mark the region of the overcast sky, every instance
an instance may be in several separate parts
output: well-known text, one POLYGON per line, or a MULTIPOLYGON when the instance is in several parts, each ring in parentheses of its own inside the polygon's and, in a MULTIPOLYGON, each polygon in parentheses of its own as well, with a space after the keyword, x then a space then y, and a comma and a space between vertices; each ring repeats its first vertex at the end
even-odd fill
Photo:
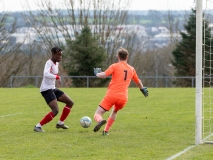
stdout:
MULTIPOLYGON (((149 9, 156 10, 190 10, 190 9, 195 7, 195 0, 130 0, 132 1, 131 10, 151 10, 149 9)), ((23 7, 24 3, 26 0, 0 0, 0 11, 23 11, 23 7)), ((32 5, 36 0, 28 0, 28 2, 32 2, 32 5)), ((34 6, 32 6, 32 9, 34 10, 38 9, 34 6)), ((61 0, 54 0, 57 1, 59 4, 61 0)), ((202 1, 207 1, 205 0, 204 0, 202 1)))

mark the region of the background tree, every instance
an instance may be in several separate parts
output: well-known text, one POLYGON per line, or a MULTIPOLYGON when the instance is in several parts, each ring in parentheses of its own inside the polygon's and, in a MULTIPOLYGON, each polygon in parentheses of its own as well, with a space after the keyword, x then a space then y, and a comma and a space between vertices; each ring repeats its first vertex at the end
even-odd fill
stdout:
MULTIPOLYGON (((174 56, 174 61, 172 61, 173 64, 175 68, 175 75, 178 76, 195 76, 195 65, 196 59, 195 61, 196 55, 196 10, 192 9, 187 22, 184 26, 186 33, 185 32, 181 32, 182 39, 177 45, 175 49, 172 53, 174 56)), ((206 26, 205 33, 205 37, 203 37, 203 43, 204 41, 207 46, 212 46, 213 44, 210 40, 211 34, 209 26, 209 22, 206 20, 204 21, 203 22, 203 26, 206 26)), ((185 86, 186 87, 190 87, 192 83, 192 82, 191 78, 187 79, 177 79, 176 81, 177 85, 185 86)), ((209 60, 210 59, 209 55, 206 55, 205 59, 209 60)), ((210 47, 206 50, 210 51, 212 48, 210 47)), ((207 70, 206 68, 206 72, 211 72, 207 70)), ((204 32, 204 27, 203 28, 203 34, 204 32)))
MULTIPOLYGON (((86 24, 79 35, 76 38, 76 40, 68 40, 65 54, 65 58, 64 65, 68 73, 68 75, 73 76, 94 76, 93 68, 96 67, 103 68, 106 55, 105 53, 105 49, 104 48, 100 46, 99 40, 100 40, 99 36, 93 35, 88 25, 86 24)), ((79 78, 77 79, 73 79, 73 85, 76 87, 85 87, 87 82, 85 78, 79 78)), ((94 86, 98 80, 94 79, 90 79, 90 86, 94 86)))
MULTIPOLYGON (((124 23, 127 16, 130 0, 107 1, 103 0, 84 0, 78 1, 76 0, 72 1, 66 0, 59 4, 63 10, 53 8, 54 2, 49 0, 45 1, 37 0, 37 5, 42 9, 35 12, 32 11, 26 12, 25 17, 26 21, 36 30, 43 44, 47 50, 46 52, 48 52, 50 46, 57 45, 66 47, 70 44, 66 43, 76 39, 78 35, 81 31, 84 26, 86 20, 91 28, 91 32, 94 36, 98 35, 100 37, 99 44, 106 49, 105 56, 106 54, 105 62, 105 66, 108 66, 114 62, 115 62, 116 58, 115 56, 118 48, 122 47, 126 48, 132 53, 132 55, 143 50, 143 41, 139 40, 143 36, 133 25, 133 30, 129 31, 126 29, 124 23)), ((83 63, 82 61, 78 63, 83 63)))
POLYGON ((18 78, 17 76, 33 76, 42 75, 43 71, 43 67, 39 64, 43 64, 46 57, 43 53, 42 47, 34 40, 32 44, 28 44, 28 41, 32 38, 30 34, 26 33, 26 36, 20 38, 15 36, 17 32, 20 33, 22 28, 19 28, 21 22, 17 18, 16 14, 11 12, 0 12, 0 36, 1 34, 0 41, 0 67, 2 70, 0 74, 0 87, 10 87, 11 81, 13 86, 14 87, 21 86, 25 86, 29 84, 35 85, 35 79, 30 79, 18 78), (14 78, 11 79, 12 75, 14 78))
MULTIPOLYGON (((75 39, 77 35, 81 30, 84 26, 86 19, 91 27, 92 34, 96 35, 97 33, 100 37, 100 44, 108 49, 106 55, 110 57, 106 59, 106 64, 111 64, 111 57, 122 44, 121 37, 121 32, 126 32, 117 28, 123 24, 128 12, 129 0, 108 1, 102 0, 65 0, 56 6, 64 8, 64 10, 56 9, 52 6, 56 5, 53 1, 49 0, 44 1, 40 0, 36 0, 34 4, 42 9, 35 12, 31 11, 26 13, 25 16, 26 21, 29 22, 32 27, 34 27, 48 52, 50 46, 56 45, 60 46, 64 45, 65 47, 68 39, 75 39)), ((26 0, 26 8, 30 8, 29 2, 26 0)))
MULTIPOLYGON (((146 73, 147 76, 151 75, 160 76, 171 75, 172 69, 168 72, 163 69, 169 65, 167 56, 171 57, 171 49, 172 45, 166 46, 162 48, 147 49, 146 42, 152 39, 140 31, 140 27, 144 29, 142 25, 137 25, 137 23, 145 22, 147 19, 142 18, 151 18, 143 15, 139 22, 139 17, 137 17, 137 21, 131 23, 132 19, 127 19, 128 15, 128 7, 131 0, 106 1, 102 0, 72 0, 74 1, 65 0, 59 4, 57 4, 57 8, 64 8, 62 9, 56 9, 53 1, 49 0, 44 1, 40 0, 36 0, 35 2, 41 9, 41 10, 25 12, 25 18, 29 26, 32 26, 36 31, 38 35, 38 38, 43 46, 41 48, 47 49, 44 53, 49 53, 50 47, 57 45, 66 47, 69 40, 74 41, 84 26, 86 20, 88 20, 88 24, 91 28, 92 35, 99 35, 100 39, 99 44, 106 49, 106 53, 105 67, 116 61, 115 55, 118 48, 123 47, 127 49, 131 54, 129 61, 130 64, 136 66, 138 73, 144 73, 144 68, 145 68, 154 62, 152 67, 146 73), (142 59, 146 57, 146 61, 144 63, 140 63, 137 59, 142 59), (160 66, 163 63, 165 67, 160 66), (152 56, 147 55, 149 52, 152 56)), ((171 43, 176 43, 176 32, 179 26, 178 16, 172 12, 168 12, 168 16, 160 21, 168 22, 171 43)), ((159 12, 152 12, 156 15, 160 15, 159 12)), ((156 17, 153 16, 153 21, 156 22, 156 17)), ((63 67, 60 68, 64 71, 63 67)), ((155 45, 153 40, 153 45, 155 45)), ((149 24, 145 23, 144 25, 149 24)))
POLYGON ((12 18, 9 12, 1 12, 0 17, 0 64, 1 71, 0 74, 0 87, 9 87, 10 77, 13 76, 17 75, 24 70, 24 64, 25 61, 24 56, 20 50, 19 50, 22 44, 19 43, 15 44, 14 43, 14 38, 12 35, 15 33, 17 29, 16 20, 12 18), (20 63, 21 62, 22 62, 24 63, 20 63))
MULTIPOLYGON (((168 46, 161 48, 160 48, 153 50, 146 50, 145 52, 139 51, 133 54, 133 55, 129 61, 134 67, 138 73, 144 84, 145 84, 150 87, 165 87, 165 85, 170 88, 173 84, 172 85, 173 80, 171 78, 165 79, 166 76, 173 76, 173 67, 170 61, 174 58, 173 57, 171 53, 173 49, 173 45, 168 45, 168 46), (148 77, 150 78, 145 78, 143 77, 148 77), (164 78, 161 77, 163 76, 164 78)), ((131 51, 130 54, 132 54, 131 51)), ((135 86, 135 84, 132 85, 135 86)))

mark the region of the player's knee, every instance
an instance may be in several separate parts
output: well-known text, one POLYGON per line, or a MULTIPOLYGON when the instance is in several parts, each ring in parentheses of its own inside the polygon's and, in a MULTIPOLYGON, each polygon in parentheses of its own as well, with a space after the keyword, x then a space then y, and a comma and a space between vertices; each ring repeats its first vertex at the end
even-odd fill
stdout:
POLYGON ((69 100, 67 104, 68 107, 69 105, 71 109, 72 108, 74 104, 75 103, 71 100, 69 100))
POLYGON ((55 117, 59 112, 59 110, 57 109, 56 109, 52 110, 52 111, 55 117))

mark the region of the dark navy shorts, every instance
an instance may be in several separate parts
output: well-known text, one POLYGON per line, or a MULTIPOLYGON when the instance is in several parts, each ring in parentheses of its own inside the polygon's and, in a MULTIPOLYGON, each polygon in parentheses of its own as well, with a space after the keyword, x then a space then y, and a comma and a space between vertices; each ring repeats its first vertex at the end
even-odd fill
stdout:
POLYGON ((58 100, 58 98, 62 96, 64 93, 64 92, 56 88, 55 89, 51 89, 41 92, 41 93, 45 100, 48 105, 51 101, 52 101, 56 99, 58 100))

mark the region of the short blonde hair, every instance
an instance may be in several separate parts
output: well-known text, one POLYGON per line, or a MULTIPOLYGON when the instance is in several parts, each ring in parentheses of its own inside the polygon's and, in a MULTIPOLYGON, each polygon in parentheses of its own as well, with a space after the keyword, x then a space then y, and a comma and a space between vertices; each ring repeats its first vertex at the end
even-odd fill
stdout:
POLYGON ((127 59, 129 54, 127 50, 123 48, 120 48, 117 53, 117 55, 120 59, 121 60, 126 60, 127 59))

